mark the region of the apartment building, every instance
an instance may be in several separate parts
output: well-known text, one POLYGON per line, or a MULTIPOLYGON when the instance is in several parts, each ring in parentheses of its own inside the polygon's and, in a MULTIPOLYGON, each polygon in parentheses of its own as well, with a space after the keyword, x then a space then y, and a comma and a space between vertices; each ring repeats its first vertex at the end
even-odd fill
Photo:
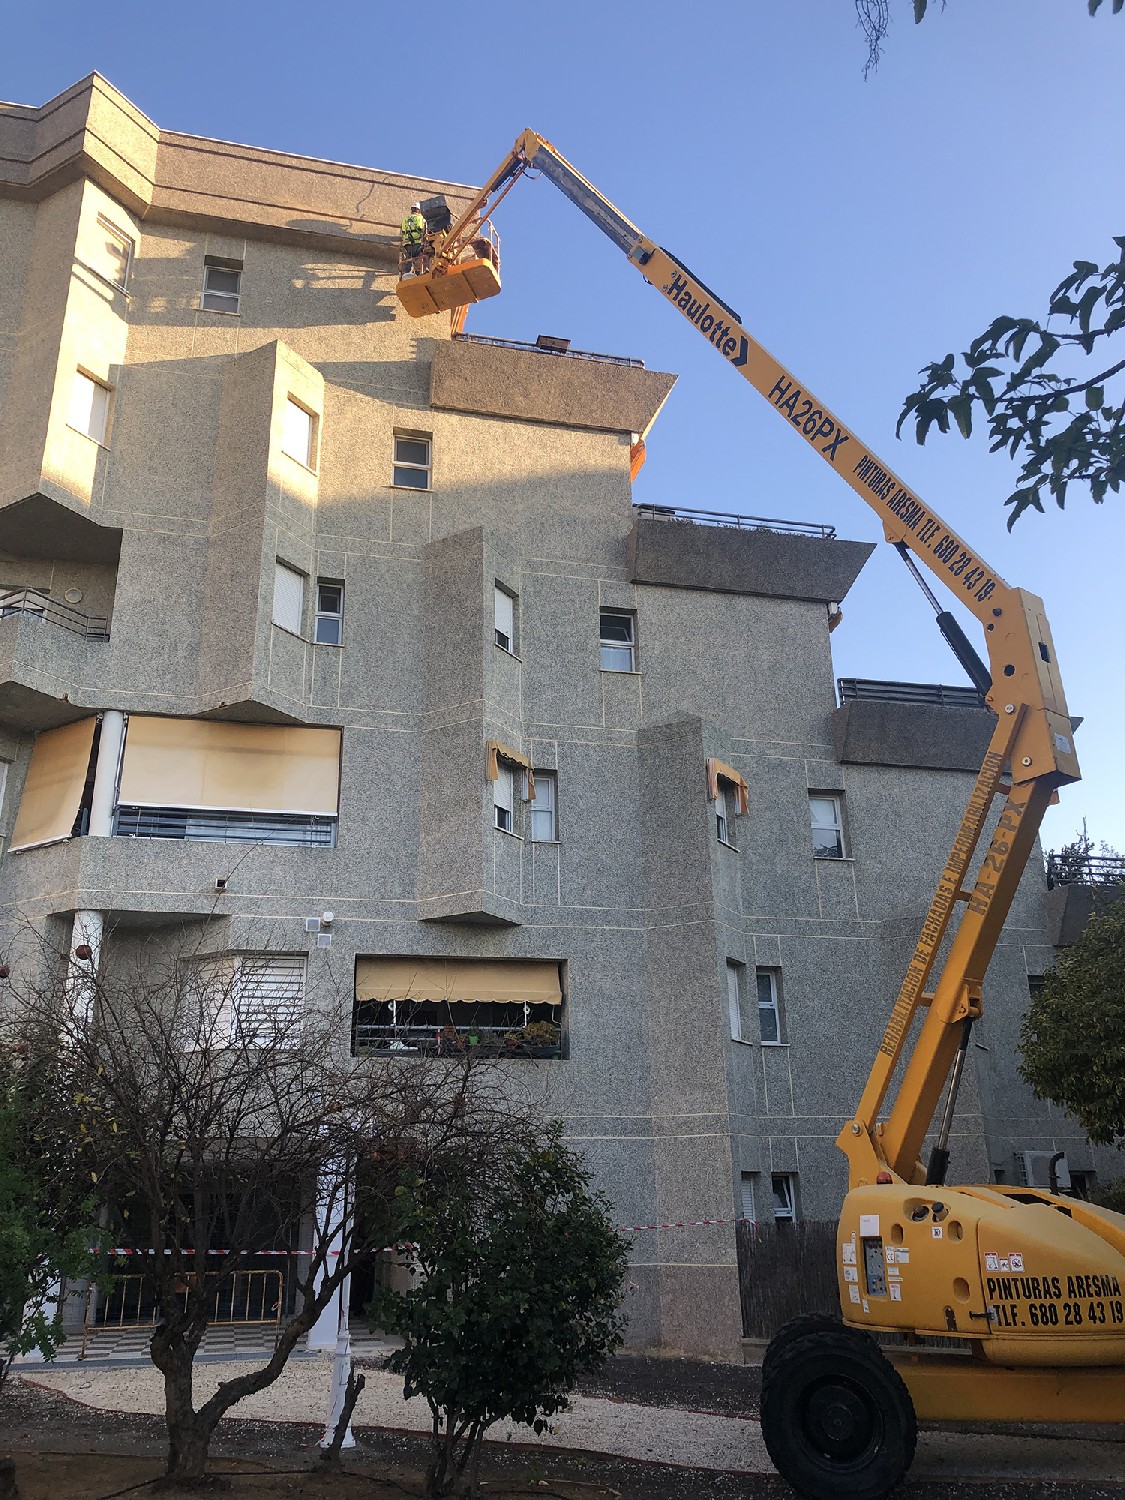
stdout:
MULTIPOLYGON (((398 1067, 468 1034, 526 1075, 589 1161, 633 1240, 629 1335, 634 1346, 736 1357, 741 1329, 734 1219, 834 1218, 846 1181, 835 1138, 856 1100, 988 738, 989 717, 972 696, 851 684, 838 704, 828 632, 872 548, 811 524, 734 522, 741 496, 723 495, 727 519, 634 505, 632 473, 675 379, 637 361, 454 335, 446 315, 412 322, 395 301, 397 226, 410 202, 436 192, 464 204, 468 188, 165 132, 95 74, 41 107, 0 106, 0 531, 0 917, 10 935, 29 920, 103 965, 153 935, 175 949, 190 929, 210 956, 248 974, 241 1005, 299 1009, 341 981, 354 993, 351 1045, 393 1053, 398 1067)), ((1030 981, 1052 957, 1042 873, 1027 872, 992 971, 952 1143, 957 1177, 1014 1180, 1056 1149, 1086 1175, 1104 1165, 1059 1113, 1035 1104, 1016 1076, 1013 1048, 1030 981)))

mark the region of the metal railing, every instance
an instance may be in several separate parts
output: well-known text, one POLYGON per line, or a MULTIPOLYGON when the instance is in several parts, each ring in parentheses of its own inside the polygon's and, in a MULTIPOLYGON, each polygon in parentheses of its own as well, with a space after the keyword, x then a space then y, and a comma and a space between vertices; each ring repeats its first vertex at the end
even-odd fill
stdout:
POLYGON ((962 708, 981 708, 985 706, 983 697, 972 687, 876 680, 841 678, 836 681, 840 704, 850 701, 886 701, 902 703, 947 706, 962 708))
POLYGON ((763 531, 785 534, 807 536, 825 540, 836 539, 836 529, 830 525, 744 515, 736 515, 710 511, 651 504, 635 504, 633 508, 637 518, 684 521, 699 525, 712 526, 747 531, 763 531))
POLYGON ((645 369, 643 360, 628 357, 574 349, 552 349, 533 343, 497 337, 462 333, 453 334, 454 341, 504 348, 515 349, 558 358, 575 358, 639 369, 645 369))
POLYGON ((1046 856, 1047 889, 1069 885, 1092 887, 1104 887, 1125 884, 1125 856, 1088 854, 1084 855, 1071 855, 1065 852, 1049 851, 1046 856))
MULTIPOLYGON (((253 1268, 235 1272, 216 1290, 210 1323, 217 1326, 271 1324, 280 1327, 285 1301, 285 1275, 277 1268, 253 1268)), ((101 1308, 95 1312, 93 1285, 88 1294, 83 1328, 82 1353, 84 1357, 90 1334, 98 1331, 135 1329, 155 1326, 159 1312, 152 1276, 147 1271, 116 1276, 101 1308)), ((186 1299, 186 1285, 178 1292, 186 1299)))
POLYGON ((46 593, 33 589, 25 588, 0 592, 0 618, 18 615, 35 616, 90 640, 108 641, 108 618, 104 616, 90 617, 66 604, 51 599, 46 593))

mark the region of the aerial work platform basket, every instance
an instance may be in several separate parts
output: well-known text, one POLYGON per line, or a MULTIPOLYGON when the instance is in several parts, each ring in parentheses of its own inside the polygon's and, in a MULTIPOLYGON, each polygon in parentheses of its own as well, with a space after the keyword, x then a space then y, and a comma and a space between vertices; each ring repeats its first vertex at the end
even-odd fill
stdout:
POLYGON ((407 313, 416 318, 444 311, 454 311, 498 294, 501 288, 499 269, 499 239, 490 223, 486 220, 475 227, 471 238, 464 242, 454 258, 440 248, 440 235, 433 243, 428 240, 419 258, 401 260, 397 296, 407 313))

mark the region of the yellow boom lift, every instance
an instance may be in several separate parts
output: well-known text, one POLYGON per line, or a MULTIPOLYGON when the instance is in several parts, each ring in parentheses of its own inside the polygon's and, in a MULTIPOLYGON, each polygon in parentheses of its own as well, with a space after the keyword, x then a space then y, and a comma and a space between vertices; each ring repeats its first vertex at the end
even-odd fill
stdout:
POLYGON ((995 730, 894 1005, 858 1108, 839 1136, 851 1177, 838 1228, 836 1263, 843 1321, 815 1315, 797 1320, 773 1337, 764 1361, 761 1415, 764 1440, 777 1467, 799 1492, 816 1500, 885 1496, 907 1470, 915 1449, 916 1420, 1109 1422, 1125 1420, 1125 1217, 1058 1193, 1007 1185, 945 1187, 949 1133, 972 1024, 981 1015, 983 979, 1048 804, 1080 773, 1048 623, 1040 599, 1008 584, 830 411, 750 336, 735 313, 676 257, 647 238, 540 136, 527 130, 458 221, 430 235, 426 273, 399 281, 398 295, 412 317, 449 309, 458 329, 468 305, 500 291, 499 259, 488 215, 529 168, 545 175, 610 238, 637 270, 880 516, 885 533, 917 574, 919 564, 940 579, 983 625, 988 665, 981 661, 948 612, 938 622, 996 716, 995 730), (920 1153, 940 1107, 936 1141, 924 1165, 920 1153), (992 827, 974 878, 974 856, 992 827))

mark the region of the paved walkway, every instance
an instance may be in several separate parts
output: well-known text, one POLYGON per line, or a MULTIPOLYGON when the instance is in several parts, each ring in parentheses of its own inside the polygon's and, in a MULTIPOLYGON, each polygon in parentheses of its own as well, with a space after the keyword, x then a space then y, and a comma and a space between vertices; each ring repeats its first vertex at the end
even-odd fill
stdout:
MULTIPOLYGON (((602 1398, 575 1396, 568 1411, 553 1419, 551 1432, 536 1438, 528 1427, 499 1423, 489 1431, 490 1442, 551 1446, 673 1465, 753 1474, 773 1472, 756 1420, 650 1406, 602 1398)), ((1125 1474, 1125 1442, 923 1432, 912 1472, 913 1479, 1009 1479, 1121 1481, 1125 1474)), ((163 1382, 151 1365, 92 1368, 73 1365, 67 1368, 23 1367, 20 1378, 106 1411, 163 1413, 163 1382)), ((327 1410, 332 1358, 318 1355, 289 1365, 275 1386, 238 1404, 236 1418, 281 1422, 322 1422, 327 1410)), ((428 1433, 431 1419, 423 1400, 403 1401, 401 1378, 376 1370, 366 1370, 367 1383, 356 1410, 355 1426, 428 1433)), ((205 1399, 218 1383, 246 1370, 245 1362, 209 1363, 196 1373, 196 1400, 205 1399)))

